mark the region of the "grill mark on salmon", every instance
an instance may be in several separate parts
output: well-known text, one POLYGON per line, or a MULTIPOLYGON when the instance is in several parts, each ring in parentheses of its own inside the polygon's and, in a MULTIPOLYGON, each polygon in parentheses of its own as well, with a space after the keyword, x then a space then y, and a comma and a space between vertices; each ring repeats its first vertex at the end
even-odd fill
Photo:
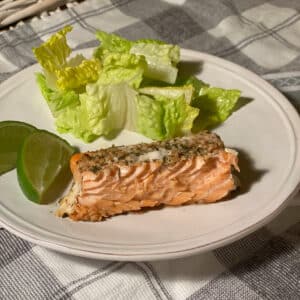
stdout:
POLYGON ((239 171, 237 153, 231 150, 226 150, 222 141, 216 134, 207 131, 192 136, 173 139, 168 141, 117 147, 113 147, 92 152, 80 153, 73 155, 70 161, 70 166, 74 179, 74 185, 69 194, 61 200, 56 215, 61 216, 67 216, 76 221, 99 221, 114 215, 163 205, 172 206, 195 203, 209 203, 219 201, 225 197, 232 191, 236 189, 236 182, 232 174, 233 168, 239 171))

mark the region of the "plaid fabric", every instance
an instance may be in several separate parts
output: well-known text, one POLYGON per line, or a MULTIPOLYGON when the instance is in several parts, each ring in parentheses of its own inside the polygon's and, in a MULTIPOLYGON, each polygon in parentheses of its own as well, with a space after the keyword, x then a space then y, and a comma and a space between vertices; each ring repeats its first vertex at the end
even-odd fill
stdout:
MULTIPOLYGON (((3 229, 0 230, 0 299, 273 299, 300 299, 300 195, 279 217, 265 227, 241 240, 220 249, 191 257, 169 261, 136 263, 132 262, 112 262, 80 258, 54 252, 24 241, 3 229)), ((74 29, 70 36, 70 45, 75 49, 90 47, 96 45, 94 34, 95 28, 120 34, 128 38, 158 38, 185 47, 210 53, 235 62, 259 74, 285 94, 300 112, 300 0, 276 0, 272 1, 254 0, 213 0, 209 1, 185 0, 152 1, 140 0, 87 0, 77 5, 55 14, 37 19, 11 30, 0 32, 0 81, 5 80, 20 70, 35 62, 31 48, 38 45, 50 35, 67 24, 72 24, 74 29)))

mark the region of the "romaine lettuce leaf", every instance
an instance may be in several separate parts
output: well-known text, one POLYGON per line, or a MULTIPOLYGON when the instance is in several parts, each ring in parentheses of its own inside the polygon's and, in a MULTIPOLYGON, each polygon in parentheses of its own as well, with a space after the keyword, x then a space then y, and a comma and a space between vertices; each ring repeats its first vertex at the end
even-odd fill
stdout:
POLYGON ((53 90, 47 86, 46 79, 44 75, 40 73, 36 73, 36 80, 44 98, 45 98, 50 109, 54 117, 57 117, 59 113, 61 113, 66 107, 72 108, 78 105, 79 105, 79 94, 74 91, 70 90, 71 91, 61 91, 53 90))
POLYGON ((207 129, 211 129, 221 124, 230 116, 234 109, 238 101, 241 94, 239 90, 228 90, 220 88, 214 87, 210 87, 210 85, 200 80, 196 76, 191 76, 186 78, 178 78, 175 85, 178 87, 183 87, 187 85, 192 85, 194 89, 191 104, 194 108, 195 107, 199 108, 200 112, 194 123, 193 132, 197 132, 201 130, 207 129))
POLYGON ((163 140, 189 133, 192 128, 194 120, 199 113, 199 109, 189 106, 185 100, 184 95, 182 95, 176 98, 169 98, 162 96, 153 97, 144 95, 137 95, 137 131, 150 138, 156 140, 163 140))
POLYGON ((66 34, 72 30, 72 26, 67 26, 51 36, 48 40, 38 47, 32 49, 38 61, 44 70, 48 86, 54 89, 66 90, 75 89, 83 89, 87 83, 96 81, 101 67, 99 60, 95 58, 88 60, 81 55, 69 60, 67 60, 71 52, 66 39, 66 34))
POLYGON ((105 55, 115 52, 120 53, 129 53, 130 47, 131 49, 132 42, 115 34, 109 33, 102 31, 97 31, 96 33, 96 37, 101 43, 101 45, 95 49, 94 54, 94 56, 100 59, 103 59, 105 55))
POLYGON ((102 63, 103 67, 99 75, 99 80, 98 78, 97 84, 113 84, 123 82, 127 82, 131 87, 138 88, 143 78, 143 74, 146 67, 146 63, 143 57, 138 57, 134 55, 127 53, 111 53, 104 58, 102 63))
POLYGON ((195 125, 193 131, 197 131, 205 129, 211 129, 219 125, 225 121, 229 117, 233 111, 238 100, 241 94, 239 90, 228 90, 220 88, 214 87, 205 87, 200 90, 200 95, 192 101, 192 106, 200 109, 199 115, 195 121, 195 125))
POLYGON ((193 99, 199 96, 202 89, 205 88, 209 87, 209 84, 206 83, 194 76, 190 76, 186 78, 180 78, 179 75, 176 81, 175 86, 180 87, 188 86, 192 86, 194 91, 193 92, 192 99, 193 99))
POLYGON ((100 61, 96 59, 92 59, 90 60, 83 60, 79 65, 71 67, 68 66, 62 69, 58 69, 55 73, 57 77, 57 87, 62 90, 81 89, 79 88, 85 87, 87 83, 93 82, 97 80, 99 76, 100 66, 100 61))
POLYGON ((158 87, 154 86, 139 88, 139 92, 143 94, 155 96, 163 96, 167 98, 173 98, 171 99, 177 98, 181 96, 184 96, 185 101, 189 104, 190 104, 194 93, 194 89, 192 85, 190 83, 189 85, 177 86, 158 87))
POLYGON ((94 52, 94 56, 102 60, 108 55, 112 53, 130 53, 140 57, 141 56, 145 57, 147 64, 145 71, 144 76, 154 79, 164 81, 172 84, 175 83, 178 70, 176 66, 180 58, 180 50, 178 46, 164 43, 157 40, 150 40, 145 39, 133 41, 128 40, 114 34, 109 34, 99 30, 96 35, 101 44, 94 52))
POLYGON ((62 133, 70 132, 75 136, 82 139, 86 142, 91 142, 102 135, 112 139, 119 131, 125 128, 131 129, 135 129, 136 111, 135 101, 137 92, 125 82, 121 82, 108 85, 102 85, 98 83, 87 85, 87 92, 80 95, 80 105, 71 109, 67 109, 57 117, 56 124, 58 131, 62 133))
POLYGON ((86 142, 91 142, 101 136, 112 138, 123 128, 135 131, 155 140, 163 140, 187 134, 204 129, 210 129, 225 121, 231 114, 240 96, 240 92, 236 90, 227 90, 210 86, 194 76, 186 78, 177 78, 178 70, 176 66, 180 58, 180 50, 178 46, 169 44, 156 40, 150 40, 146 39, 131 41, 114 34, 98 31, 96 35, 102 44, 95 50, 93 59, 87 59, 80 54, 70 59, 71 51, 67 43, 66 36, 71 30, 72 26, 67 26, 55 34, 38 48, 33 49, 35 55, 43 68, 44 74, 37 74, 37 82, 43 95, 47 102, 53 115, 56 119, 57 130, 62 133, 70 133, 86 142))
POLYGON ((145 57, 147 62, 147 68, 145 72, 145 76, 154 79, 163 81, 171 84, 175 83, 178 71, 176 66, 179 61, 180 57, 180 51, 178 46, 166 44, 147 43, 136 41, 130 49, 130 53, 145 57))
POLYGON ((67 44, 66 34, 72 30, 72 26, 66 26, 61 30, 54 34, 46 41, 37 48, 33 48, 33 52, 41 66, 46 70, 51 73, 55 73, 56 70, 62 68, 66 65, 67 57, 71 54, 71 50, 67 44))
POLYGON ((128 53, 112 53, 105 56, 103 60, 103 66, 99 75, 97 82, 93 83, 87 84, 85 93, 80 94, 80 105, 75 110, 69 111, 59 116, 56 123, 57 127, 60 132, 70 132, 77 137, 82 139, 87 142, 91 142, 100 136, 113 137, 121 130, 125 128, 135 130, 136 126, 136 92, 134 88, 138 88, 143 77, 143 73, 145 66, 145 61, 143 57, 138 57, 128 53))

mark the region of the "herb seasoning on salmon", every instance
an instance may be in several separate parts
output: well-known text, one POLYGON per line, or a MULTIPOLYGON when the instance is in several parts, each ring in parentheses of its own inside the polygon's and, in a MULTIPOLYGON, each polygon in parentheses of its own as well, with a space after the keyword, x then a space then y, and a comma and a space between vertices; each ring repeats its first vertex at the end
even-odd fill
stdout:
POLYGON ((162 205, 169 206, 176 206, 194 203, 211 203, 222 199, 238 187, 233 173, 234 169, 239 171, 237 153, 236 151, 226 149, 219 136, 213 133, 205 131, 198 134, 159 142, 137 144, 137 145, 113 147, 96 151, 76 154, 71 157, 70 165, 74 178, 74 184, 68 195, 61 200, 56 214, 61 217, 69 217, 76 221, 100 221, 108 217, 124 213, 162 205))

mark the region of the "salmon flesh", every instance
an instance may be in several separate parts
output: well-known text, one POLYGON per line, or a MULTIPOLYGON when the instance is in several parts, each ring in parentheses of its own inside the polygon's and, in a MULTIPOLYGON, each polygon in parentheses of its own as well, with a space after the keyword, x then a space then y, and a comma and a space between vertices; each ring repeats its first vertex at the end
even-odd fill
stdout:
POLYGON ((198 134, 165 141, 125 146, 112 147, 91 152, 74 154, 69 162, 74 179, 74 183, 70 192, 60 202, 56 214, 61 217, 68 217, 76 221, 99 221, 114 215, 160 206, 176 206, 194 203, 211 203, 222 199, 238 187, 233 173, 234 169, 239 171, 237 153, 236 151, 226 149, 219 136, 213 133, 205 131, 198 134))

